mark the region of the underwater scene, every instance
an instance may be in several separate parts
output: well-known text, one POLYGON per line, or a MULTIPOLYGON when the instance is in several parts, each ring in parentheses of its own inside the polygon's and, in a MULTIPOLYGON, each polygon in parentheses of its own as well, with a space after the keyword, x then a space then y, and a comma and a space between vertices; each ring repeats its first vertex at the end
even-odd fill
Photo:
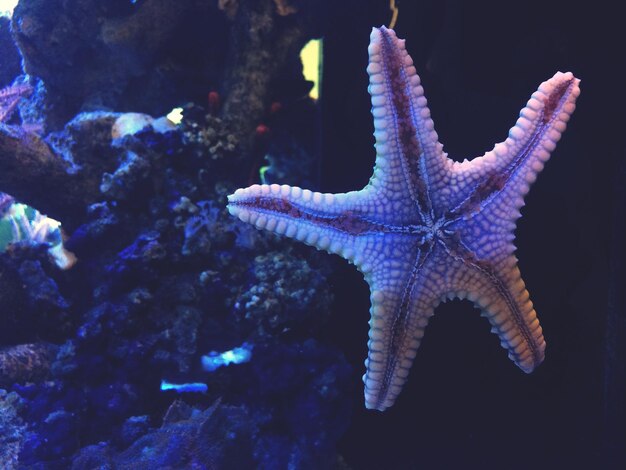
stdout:
POLYGON ((582 10, 563 0, 522 2, 419 0, 0 0, 0 470, 407 469, 626 469, 626 149, 623 125, 624 34, 617 13, 591 5, 582 10))

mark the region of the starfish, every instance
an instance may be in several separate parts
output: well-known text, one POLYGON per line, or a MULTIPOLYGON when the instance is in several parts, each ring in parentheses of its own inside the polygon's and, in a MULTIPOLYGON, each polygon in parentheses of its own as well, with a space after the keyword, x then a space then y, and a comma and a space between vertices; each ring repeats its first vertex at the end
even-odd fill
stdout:
POLYGON ((390 28, 373 28, 370 39, 368 72, 375 132, 376 161, 373 175, 364 189, 340 194, 324 194, 285 185, 254 185, 229 195, 228 211, 243 221, 344 257, 363 274, 371 292, 369 349, 364 377, 366 407, 383 411, 393 404, 406 380, 428 320, 440 302, 453 298, 470 299, 488 319, 510 357, 523 371, 529 373, 543 361, 545 345, 541 327, 518 268, 513 245, 515 224, 527 192, 553 151, 575 107, 575 101, 579 94, 579 80, 570 73, 558 73, 540 85, 522 110, 507 139, 482 156, 461 162, 450 160, 438 140, 419 78, 403 43, 390 28))

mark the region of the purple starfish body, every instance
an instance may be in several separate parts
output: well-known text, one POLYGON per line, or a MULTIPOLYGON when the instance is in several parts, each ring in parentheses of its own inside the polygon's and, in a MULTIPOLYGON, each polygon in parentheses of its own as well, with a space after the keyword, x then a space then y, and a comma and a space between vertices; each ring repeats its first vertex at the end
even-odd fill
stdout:
POLYGON ((448 158, 438 140, 418 76, 404 45, 391 30, 383 27, 372 31, 369 52, 370 93, 372 100, 377 154, 373 177, 364 189, 343 194, 323 194, 284 185, 257 185, 238 190, 229 197, 228 211, 245 222, 302 241, 319 249, 339 254, 354 264, 363 273, 371 291, 369 350, 364 378, 366 407, 383 410, 392 405, 405 382, 428 320, 439 303, 449 298, 466 298, 474 302, 488 319, 513 361, 525 372, 530 372, 543 361, 545 344, 541 328, 518 268, 513 246, 515 221, 519 218, 524 196, 549 157, 566 126, 579 94, 579 81, 570 73, 557 73, 533 94, 506 140, 484 155, 469 161, 455 162, 448 158))

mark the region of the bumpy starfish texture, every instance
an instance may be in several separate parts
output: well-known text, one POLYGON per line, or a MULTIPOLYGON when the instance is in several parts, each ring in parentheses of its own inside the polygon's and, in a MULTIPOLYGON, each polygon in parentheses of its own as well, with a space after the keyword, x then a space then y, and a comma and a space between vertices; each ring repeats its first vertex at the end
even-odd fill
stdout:
POLYGON ((554 149, 574 109, 580 82, 570 73, 557 73, 532 95, 506 140, 484 155, 470 161, 456 162, 448 158, 438 140, 419 78, 404 45, 391 29, 383 28, 372 30, 368 68, 377 153, 373 177, 363 190, 339 194, 324 194, 285 185, 256 185, 236 191, 229 199, 229 213, 257 227, 300 240, 321 250, 340 255, 355 265, 363 274, 371 290, 369 349, 364 378, 366 407, 383 410, 392 405, 406 380, 429 317, 440 302, 455 297, 472 301, 488 319, 515 364, 528 374, 543 361, 545 344, 541 328, 518 268, 513 246, 515 221, 519 218, 524 196, 554 149))

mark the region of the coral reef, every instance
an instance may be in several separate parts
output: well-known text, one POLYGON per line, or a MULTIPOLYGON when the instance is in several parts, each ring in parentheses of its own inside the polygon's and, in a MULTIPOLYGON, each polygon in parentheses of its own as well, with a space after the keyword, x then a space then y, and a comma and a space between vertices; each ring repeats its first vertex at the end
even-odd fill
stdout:
POLYGON ((59 0, 22 0, 15 9, 12 22, 14 36, 22 54, 26 73, 39 77, 45 82, 47 95, 43 105, 48 116, 47 125, 57 131, 77 112, 99 109, 142 112, 159 115, 170 110, 172 103, 197 98, 213 83, 219 82, 226 51, 225 24, 210 3, 191 0, 159 0, 146 2, 79 0, 67 2, 59 0), (209 48, 189 47, 196 44, 207 44, 209 48))
POLYGON ((12 20, 13 33, 23 58, 25 72, 43 80, 46 93, 40 104, 49 130, 60 130, 67 121, 78 112, 104 109, 161 115, 187 100, 198 102, 213 89, 226 96, 221 116, 227 121, 229 130, 247 150, 253 143, 254 130, 269 106, 273 81, 290 79, 298 80, 297 57, 302 46, 322 29, 320 8, 307 2, 292 6, 285 2, 246 0, 235 2, 198 2, 194 0, 158 0, 147 2, 80 0, 69 2, 42 0, 22 0, 16 8, 12 20))
POLYGON ((252 275, 246 289, 238 296, 234 305, 234 313, 239 321, 249 326, 257 337, 275 336, 295 330, 313 331, 328 320, 332 295, 327 287, 326 280, 319 270, 314 269, 304 260, 294 260, 293 256, 280 252, 270 252, 256 257, 250 271, 252 275))
MULTIPOLYGON (((207 389, 195 406, 223 396, 223 404, 236 403, 236 407, 225 406, 221 412, 230 424, 242 412, 244 435, 233 439, 244 449, 252 429, 258 437, 300 408, 338 421, 332 429, 344 429, 350 406, 337 390, 348 388, 350 370, 338 352, 306 340, 325 323, 331 297, 323 275, 328 269, 297 251, 255 255, 280 243, 228 218, 223 209, 224 193, 232 187, 222 175, 206 174, 214 161, 198 154, 193 143, 186 146, 178 129, 160 133, 148 126, 135 133, 108 140, 117 165, 102 173, 99 187, 100 201, 90 204, 84 218, 65 243, 80 261, 62 276, 41 258, 25 259, 14 251, 3 255, 6 265, 22 279, 26 316, 42 315, 42 307, 50 311, 44 318, 62 312, 77 331, 74 337, 58 326, 49 332, 66 339, 55 358, 45 369, 47 381, 43 383, 33 364, 25 365, 14 388, 26 401, 28 435, 21 448, 21 460, 27 465, 42 461, 68 466, 78 448, 69 437, 77 433, 84 437, 82 444, 108 443, 80 451, 74 462, 110 461, 142 461, 133 449, 145 445, 164 446, 166 437, 189 426, 206 427, 200 419, 144 437, 121 454, 120 443, 132 416, 151 416, 151 423, 165 412, 169 392, 160 392, 160 381, 207 383, 207 389), (199 367, 202 353, 231 348, 246 341, 255 346, 250 363, 208 372, 199 367), (309 361, 308 377, 297 377, 302 361, 309 361), (270 381, 267 377, 274 369, 279 375, 270 381), (339 414, 328 411, 337 407, 345 411, 339 414), (53 433, 58 445, 50 446, 53 433)), ((262 437, 260 447, 240 456, 248 461, 306 458, 327 428, 319 417, 315 429, 292 429, 284 435, 262 437)), ((62 135, 56 135, 57 148, 63 148, 78 163, 96 144, 82 146, 80 128, 90 128, 93 135, 104 134, 92 119, 72 120, 62 135)), ((193 456, 181 456, 176 465, 191 465, 192 460, 231 459, 223 441, 212 439, 193 456), (217 450, 205 455, 213 444, 217 450)), ((315 459, 333 460, 333 445, 340 432, 325 437, 326 450, 315 459)), ((166 460, 149 462, 158 465, 173 457, 154 453, 166 460)), ((115 120, 106 118, 111 128, 115 120)))
POLYGON ((212 468, 284 468, 290 465, 300 468, 329 468, 336 457, 333 451, 334 444, 344 431, 350 411, 350 405, 336 393, 336 387, 347 380, 350 368, 343 362, 336 362, 336 353, 311 342, 306 342, 299 346, 261 349, 256 365, 252 363, 233 377, 247 397, 239 396, 240 404, 227 405, 220 398, 207 408, 192 407, 179 400, 174 401, 165 414, 161 426, 151 427, 142 416, 130 417, 122 427, 118 439, 126 444, 121 451, 113 445, 102 443, 83 448, 74 458, 73 468, 100 468, 104 465, 112 465, 118 468, 194 468, 205 466, 212 468), (128 434, 142 436, 135 440, 130 440, 128 434), (141 432, 133 431, 140 426, 141 432))
POLYGON ((0 92, 0 122, 6 122, 12 115, 20 99, 31 94, 33 90, 31 86, 26 83, 16 83, 12 85, 4 88, 0 92))
POLYGON ((16 392, 7 393, 5 390, 0 389, 0 461, 4 468, 10 469, 18 467, 18 458, 26 427, 23 421, 19 416, 23 401, 16 392))
POLYGON ((170 1, 22 0, 14 12, 12 27, 26 75, 8 83, 26 84, 30 95, 15 105, 20 111, 0 126, 0 203, 4 216, 16 204, 26 203, 63 224, 55 239, 31 237, 28 244, 13 235, 0 255, 0 386, 11 390, 0 395, 0 424, 4 461, 27 468, 269 468, 293 466, 330 467, 337 459, 335 445, 347 426, 351 410, 351 370, 340 352, 313 338, 323 329, 332 299, 327 283, 328 263, 299 248, 277 249, 285 243, 236 222, 225 213, 225 196, 243 181, 259 180, 259 167, 269 162, 265 176, 286 175, 293 181, 315 180, 316 138, 316 107, 306 96, 309 86, 302 77, 298 53, 305 41, 324 28, 310 2, 243 1, 229 2, 170 1), (75 254, 77 261, 61 271, 47 251, 53 243, 75 254), (163 115, 180 106, 182 118, 177 125, 163 115), (292 164, 284 157, 293 151, 301 160, 292 164), (245 360, 234 359, 239 347, 246 349, 245 360))

